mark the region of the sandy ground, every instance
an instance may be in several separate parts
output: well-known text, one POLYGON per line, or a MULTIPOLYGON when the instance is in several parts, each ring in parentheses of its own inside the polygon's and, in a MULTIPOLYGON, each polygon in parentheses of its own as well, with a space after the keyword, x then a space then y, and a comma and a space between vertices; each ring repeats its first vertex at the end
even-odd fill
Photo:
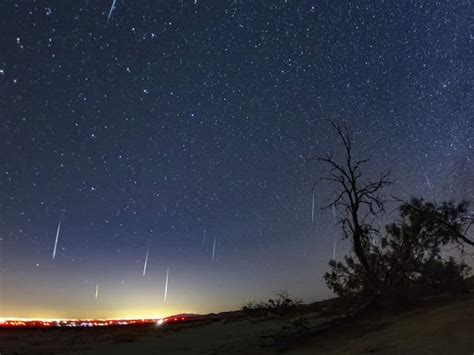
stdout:
POLYGON ((397 354, 466 354, 470 355, 474 353, 474 293, 451 299, 439 299, 430 301, 422 307, 390 314, 386 313, 370 314, 351 320, 343 320, 332 317, 323 317, 319 311, 312 310, 286 317, 270 316, 247 318, 225 317, 217 321, 174 325, 162 327, 78 329, 14 330, 0 330, 0 355, 15 354, 231 354, 397 354))

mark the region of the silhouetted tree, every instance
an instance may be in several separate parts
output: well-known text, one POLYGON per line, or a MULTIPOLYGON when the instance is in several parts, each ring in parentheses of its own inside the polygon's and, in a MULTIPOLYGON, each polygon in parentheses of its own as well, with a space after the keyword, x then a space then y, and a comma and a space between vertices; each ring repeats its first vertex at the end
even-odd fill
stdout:
POLYGON ((429 231, 429 236, 437 242, 445 244, 449 243, 453 243, 462 248, 466 245, 474 246, 474 239, 472 227, 474 220, 474 215, 469 212, 469 205, 468 201, 464 200, 457 204, 451 201, 438 204, 426 202, 422 199, 413 199, 409 202, 400 199, 395 197, 396 200, 402 203, 400 210, 401 217, 410 215, 423 221, 423 227, 429 231))
POLYGON ((430 286, 439 291, 459 291, 464 288, 463 281, 469 269, 466 264, 457 261, 451 257, 446 260, 442 254, 443 250, 457 247, 464 251, 466 241, 470 241, 468 234, 469 229, 464 218, 468 210, 468 204, 465 200, 457 204, 453 202, 445 202, 439 205, 419 199, 413 199, 409 202, 403 202, 399 208, 399 219, 386 226, 386 235, 382 237, 382 247, 379 258, 383 258, 387 260, 384 272, 384 282, 386 290, 412 292, 413 287, 419 285, 430 286))
POLYGON ((470 270, 466 264, 443 254, 443 250, 456 247, 463 251, 466 246, 474 246, 474 240, 469 229, 473 222, 473 215, 468 213, 468 204, 465 200, 460 203, 448 202, 437 204, 414 198, 409 202, 399 200, 399 218, 394 222, 387 225, 383 233, 372 226, 384 209, 384 200, 380 194, 382 189, 389 184, 387 172, 374 181, 364 179, 362 167, 369 159, 358 160, 354 158, 352 140, 347 127, 332 123, 344 149, 344 159, 340 162, 335 159, 332 153, 316 159, 329 165, 329 172, 323 179, 334 185, 335 196, 327 207, 335 207, 340 213, 340 221, 345 238, 351 242, 353 254, 344 256, 344 261, 330 260, 330 271, 323 276, 329 288, 341 297, 360 297, 370 301, 380 298, 394 300, 429 293, 465 290, 464 280, 470 270), (378 240, 377 244, 371 243, 374 238, 378 240))
MULTIPOLYGON (((382 174, 377 180, 371 181, 363 177, 362 166, 370 160, 366 159, 357 160, 354 156, 352 138, 347 127, 331 122, 344 149, 344 158, 340 161, 335 159, 332 152, 323 157, 318 157, 317 160, 329 165, 329 173, 322 179, 334 184, 335 196, 328 206, 336 208, 341 216, 339 220, 345 237, 350 240, 354 253, 361 268, 358 277, 362 277, 366 288, 370 288, 375 292, 379 287, 380 280, 371 263, 369 256, 371 241, 379 232, 372 224, 373 219, 384 211, 384 201, 379 192, 390 183, 388 179, 389 173, 382 174)), ((346 260, 348 267, 356 266, 355 261, 350 258, 346 260)), ((342 271, 343 265, 339 265, 342 271)))

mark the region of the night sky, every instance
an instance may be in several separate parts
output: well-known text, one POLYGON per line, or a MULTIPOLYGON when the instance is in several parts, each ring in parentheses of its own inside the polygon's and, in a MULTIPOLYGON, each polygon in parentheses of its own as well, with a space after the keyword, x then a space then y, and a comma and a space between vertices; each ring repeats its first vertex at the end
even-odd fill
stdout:
POLYGON ((438 200, 474 197, 473 13, 471 1, 448 1, 218 0, 117 0, 108 20, 113 0, 35 1, 2 0, 0 10, 0 317, 150 317, 182 312, 206 312, 235 309, 249 299, 266 299, 282 289, 308 302, 331 296, 322 279, 333 253, 333 240, 337 239, 337 259, 348 250, 330 210, 322 209, 331 197, 332 187, 320 181, 315 190, 316 217, 311 221, 312 185, 327 171, 307 156, 341 152, 328 120, 347 124, 353 133, 358 156, 371 158, 365 174, 369 178, 391 168, 393 184, 388 191, 404 198, 419 196, 438 200), (164 302, 165 275, 169 267, 168 299, 164 302), (52 257, 59 219, 61 223, 56 255, 52 257), (147 249, 149 253, 145 277, 143 271, 147 249))

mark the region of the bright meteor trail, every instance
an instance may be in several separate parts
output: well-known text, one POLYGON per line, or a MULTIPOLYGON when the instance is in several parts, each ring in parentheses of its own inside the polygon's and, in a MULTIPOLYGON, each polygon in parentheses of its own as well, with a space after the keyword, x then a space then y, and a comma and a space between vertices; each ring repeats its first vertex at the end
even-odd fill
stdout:
POLYGON ((213 247, 212 252, 212 261, 214 261, 215 255, 216 241, 216 237, 214 237, 213 247))
POLYGON ((148 247, 146 254, 146 256, 144 264, 143 272, 143 276, 145 276, 147 267, 148 256, 149 254, 149 249, 148 247))
POLYGON ((57 247, 60 230, 61 224, 61 219, 60 219, 58 224, 57 231, 55 239, 54 247, 53 252, 52 258, 53 260, 55 259, 57 247))
POLYGON ((113 2, 110 8, 108 15, 107 21, 109 21, 113 11, 115 8, 116 0, 113 0, 113 2))
POLYGON ((169 268, 167 268, 166 278, 165 283, 164 298, 164 302, 166 302, 167 298, 168 283, 169 275, 169 268))

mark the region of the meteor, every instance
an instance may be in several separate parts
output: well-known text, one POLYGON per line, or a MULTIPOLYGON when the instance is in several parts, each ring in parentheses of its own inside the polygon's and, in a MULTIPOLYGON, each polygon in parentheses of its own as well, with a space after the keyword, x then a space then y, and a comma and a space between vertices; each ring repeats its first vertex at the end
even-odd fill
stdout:
POLYGON ((148 256, 149 254, 149 249, 148 247, 146 254, 146 256, 144 264, 143 272, 143 276, 145 276, 147 267, 148 256))
POLYGON ((54 247, 52 257, 53 261, 54 260, 56 255, 57 245, 60 231, 61 223, 61 219, 60 217, 57 229, 57 231, 55 239, 54 247))
POLYGON ((423 171, 425 179, 425 180, 430 191, 432 194, 432 186, 428 178, 428 176, 426 172, 426 170, 423 165, 422 167, 423 171))
POLYGON ((336 238, 334 238, 333 251, 333 260, 337 259, 336 258, 336 238))
POLYGON ((216 240, 216 236, 214 239, 212 253, 212 261, 214 261, 215 256, 216 240))
POLYGON ((116 0, 113 0, 113 1, 108 14, 107 22, 109 21, 113 11, 115 8, 116 0))
POLYGON ((164 302, 166 302, 167 298, 168 283, 169 277, 169 268, 167 268, 166 278, 165 283, 164 298, 164 302))
POLYGON ((99 284, 96 284, 95 296, 95 300, 97 300, 98 296, 99 288, 99 284))
POLYGON ((203 232, 202 245, 204 245, 206 238, 206 229, 204 229, 203 232))

